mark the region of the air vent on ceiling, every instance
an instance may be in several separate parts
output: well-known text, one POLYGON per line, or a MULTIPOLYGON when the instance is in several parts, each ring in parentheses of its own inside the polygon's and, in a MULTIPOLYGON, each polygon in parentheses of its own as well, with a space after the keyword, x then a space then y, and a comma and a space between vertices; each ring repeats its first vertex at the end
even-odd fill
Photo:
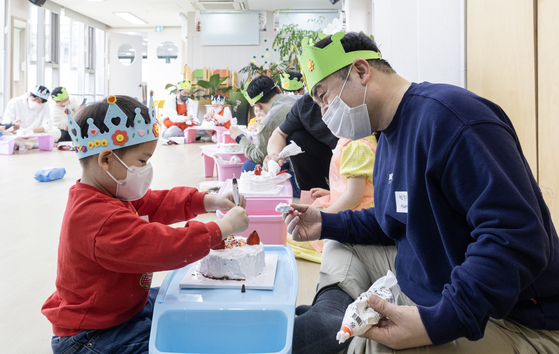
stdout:
POLYGON ((247 10, 247 5, 244 1, 234 0, 222 0, 218 1, 206 0, 201 1, 191 1, 191 5, 196 9, 200 11, 234 11, 247 10))

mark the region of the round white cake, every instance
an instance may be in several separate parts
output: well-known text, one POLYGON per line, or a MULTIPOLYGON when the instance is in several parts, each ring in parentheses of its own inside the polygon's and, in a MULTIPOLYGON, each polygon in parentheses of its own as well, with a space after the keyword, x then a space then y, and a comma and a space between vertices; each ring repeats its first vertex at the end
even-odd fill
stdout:
POLYGON ((267 171, 261 171, 261 175, 255 175, 253 170, 248 172, 242 172, 240 180, 240 187, 245 193, 250 192, 254 192, 273 191, 276 189, 277 185, 276 177, 272 175, 267 171))
POLYGON ((225 241, 225 249, 211 250, 209 254, 201 260, 198 270, 205 277, 214 279, 243 280, 252 278, 262 273, 265 267, 265 253, 262 245, 246 245, 246 238, 238 236, 236 237, 230 236, 225 241))

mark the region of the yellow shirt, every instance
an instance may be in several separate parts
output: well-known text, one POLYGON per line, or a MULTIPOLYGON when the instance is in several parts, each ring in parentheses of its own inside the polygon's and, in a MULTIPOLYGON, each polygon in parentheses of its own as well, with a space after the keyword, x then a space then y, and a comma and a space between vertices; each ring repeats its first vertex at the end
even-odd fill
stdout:
MULTIPOLYGON (((371 148, 366 144, 357 140, 350 143, 342 150, 340 173, 343 176, 347 178, 365 176, 367 180, 372 184, 373 166, 374 168, 375 155, 371 148)), ((365 138, 376 146, 377 142, 376 137, 372 135, 365 138)))
POLYGON ((250 128, 252 124, 253 125, 256 121, 256 117, 253 117, 249 122, 247 128, 250 128))

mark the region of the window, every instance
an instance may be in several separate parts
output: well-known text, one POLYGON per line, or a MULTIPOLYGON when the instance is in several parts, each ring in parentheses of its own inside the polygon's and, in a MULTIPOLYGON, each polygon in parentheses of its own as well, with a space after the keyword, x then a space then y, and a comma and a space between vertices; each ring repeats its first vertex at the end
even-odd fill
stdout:
POLYGON ((95 69, 95 48, 96 44, 95 37, 95 29, 87 25, 85 33, 85 68, 93 70, 95 69))
POLYGON ((49 63, 58 64, 59 62, 59 30, 58 32, 59 24, 59 15, 48 10, 45 10, 45 62, 49 63))

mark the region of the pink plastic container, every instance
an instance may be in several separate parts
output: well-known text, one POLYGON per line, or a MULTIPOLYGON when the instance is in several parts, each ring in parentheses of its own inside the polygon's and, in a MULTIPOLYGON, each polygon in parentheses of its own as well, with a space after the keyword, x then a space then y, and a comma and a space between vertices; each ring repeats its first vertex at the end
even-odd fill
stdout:
MULTIPOLYGON (((238 235, 248 237, 253 230, 257 231, 263 244, 286 244, 287 230, 287 226, 282 218, 282 214, 275 211, 275 207, 280 203, 285 203, 289 204, 293 202, 291 185, 289 181, 285 181, 283 189, 276 195, 249 195, 245 196, 247 202, 246 209, 249 214, 249 226, 247 230, 238 235)), ((227 180, 220 190, 219 194, 225 193, 231 190, 231 180, 227 180)), ((217 211, 216 214, 219 218, 223 218, 225 212, 217 211)))
POLYGON ((233 139, 232 139, 230 134, 228 133, 230 132, 224 132, 221 137, 222 138, 220 142, 223 143, 235 143, 237 142, 233 139))
POLYGON ((13 154, 15 143, 15 137, 11 137, 4 136, 0 137, 0 154, 10 155, 13 154))
POLYGON ((38 137, 38 141, 39 149, 42 150, 49 151, 53 150, 54 142, 54 136, 46 134, 44 135, 36 136, 38 137))
MULTIPOLYGON (((242 167, 242 163, 230 164, 225 164, 221 163, 215 158, 215 162, 217 166, 218 181, 225 181, 234 177, 240 178, 242 167)), ((228 155, 220 155, 223 159, 228 160, 225 156, 228 155)))

